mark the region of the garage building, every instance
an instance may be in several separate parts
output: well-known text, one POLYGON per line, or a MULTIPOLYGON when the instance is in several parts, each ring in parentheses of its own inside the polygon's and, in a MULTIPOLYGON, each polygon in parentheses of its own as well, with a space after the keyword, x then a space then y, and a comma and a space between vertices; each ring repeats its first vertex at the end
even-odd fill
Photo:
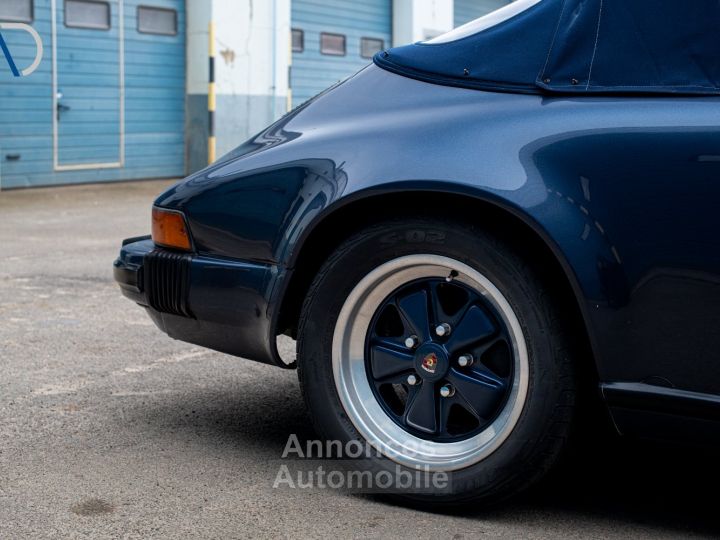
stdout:
POLYGON ((0 0, 0 8, 0 80, 0 189, 88 182, 180 177, 207 164, 211 131, 207 102, 216 104, 215 125, 221 128, 217 134, 218 156, 296 106, 371 62, 372 55, 384 48, 437 35, 509 3, 505 0, 270 0, 258 2, 247 0, 0 0), (37 49, 31 33, 15 27, 19 22, 37 31, 44 49, 39 67, 28 76, 15 76, 18 70, 33 63, 37 49), (216 53, 213 92, 209 92, 209 42, 212 26, 216 53))
MULTIPOLYGON (((0 64, 0 183, 1 188, 109 180, 181 176, 185 173, 184 151, 185 50, 184 4, 182 0, 4 0, 0 5, 0 20, 27 23, 37 31, 44 45, 44 57, 37 71, 26 77, 13 78, 5 64, 0 64)), ((3 30, 2 34, 15 63, 22 66, 28 65, 35 56, 35 45, 29 33, 16 30, 3 30)))

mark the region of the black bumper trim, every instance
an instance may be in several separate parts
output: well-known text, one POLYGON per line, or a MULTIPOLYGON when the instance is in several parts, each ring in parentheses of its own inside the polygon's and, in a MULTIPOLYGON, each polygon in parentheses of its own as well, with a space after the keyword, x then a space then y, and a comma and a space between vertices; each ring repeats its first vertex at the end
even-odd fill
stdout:
POLYGON ((189 291, 190 267, 192 260, 192 255, 161 250, 155 250, 146 255, 144 259, 144 285, 149 305, 158 311, 190 318, 195 318, 189 306, 189 291))
POLYGON ((114 275, 124 296, 144 307, 157 326, 173 338, 207 347, 229 354, 286 368, 295 368, 294 363, 286 364, 277 352, 272 320, 272 305, 269 300, 276 285, 284 275, 277 266, 247 261, 215 258, 204 254, 176 252, 156 247, 150 238, 143 237, 133 242, 124 242, 114 266, 114 275))
POLYGON ((117 260, 113 268, 113 275, 114 279, 119 285, 123 289, 133 293, 142 293, 143 289, 143 283, 142 274, 137 267, 121 266, 117 260))
POLYGON ((609 406, 673 414, 716 421, 720 421, 720 395, 708 394, 635 382, 602 383, 601 388, 603 394, 609 406))
POLYGON ((140 236, 128 238, 123 240, 122 242, 122 246, 125 246, 129 244, 138 242, 143 241, 151 240, 151 235, 142 235, 144 236, 140 236))

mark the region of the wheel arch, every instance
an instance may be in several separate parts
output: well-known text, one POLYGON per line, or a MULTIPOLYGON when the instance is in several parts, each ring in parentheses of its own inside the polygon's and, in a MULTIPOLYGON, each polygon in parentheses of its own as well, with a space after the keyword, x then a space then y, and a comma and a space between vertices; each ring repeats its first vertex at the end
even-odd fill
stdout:
POLYGON ((576 325, 575 331, 584 350, 592 359, 591 366, 586 366, 594 380, 598 381, 595 351, 588 316, 583 308, 584 301, 579 283, 572 269, 557 245, 530 215, 491 194, 449 192, 447 187, 409 190, 405 187, 390 190, 385 185, 383 191, 369 190, 348 196, 325 210, 299 239, 287 262, 292 271, 280 294, 275 329, 276 334, 284 333, 296 337, 302 303, 313 279, 322 264, 337 246, 356 231, 381 220, 418 214, 413 208, 427 208, 432 203, 433 215, 457 219, 481 226, 490 224, 530 260, 537 261, 536 267, 553 288, 563 306, 569 310, 568 321, 576 325))

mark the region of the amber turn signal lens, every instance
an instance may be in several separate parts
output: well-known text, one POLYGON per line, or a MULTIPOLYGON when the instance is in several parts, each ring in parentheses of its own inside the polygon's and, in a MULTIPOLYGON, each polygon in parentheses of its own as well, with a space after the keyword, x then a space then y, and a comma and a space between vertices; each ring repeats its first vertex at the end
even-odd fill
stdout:
POLYGON ((191 245, 190 239, 183 215, 175 211, 168 211, 156 208, 152 209, 152 238, 154 243, 161 246, 185 250, 191 250, 191 245))

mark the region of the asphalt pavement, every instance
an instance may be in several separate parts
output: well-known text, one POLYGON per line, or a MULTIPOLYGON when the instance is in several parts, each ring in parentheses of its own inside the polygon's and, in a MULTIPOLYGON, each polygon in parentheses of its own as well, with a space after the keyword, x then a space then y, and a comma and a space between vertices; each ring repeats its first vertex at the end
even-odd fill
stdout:
MULTIPOLYGON (((647 442, 609 440, 587 448, 541 486, 516 501, 494 509, 456 514, 423 512, 332 489, 273 488, 289 435, 296 434, 300 440, 313 439, 294 372, 266 366, 173 340, 155 328, 142 309, 122 297, 112 278, 112 262, 123 238, 148 233, 151 201, 169 183, 156 181, 92 186, 79 186, 0 192, 0 538, 241 538, 245 537, 340 538, 598 538, 720 536, 716 496, 720 478, 717 459, 711 450, 670 446, 647 442)), ((283 354, 293 355, 293 342, 282 341, 283 354)))

